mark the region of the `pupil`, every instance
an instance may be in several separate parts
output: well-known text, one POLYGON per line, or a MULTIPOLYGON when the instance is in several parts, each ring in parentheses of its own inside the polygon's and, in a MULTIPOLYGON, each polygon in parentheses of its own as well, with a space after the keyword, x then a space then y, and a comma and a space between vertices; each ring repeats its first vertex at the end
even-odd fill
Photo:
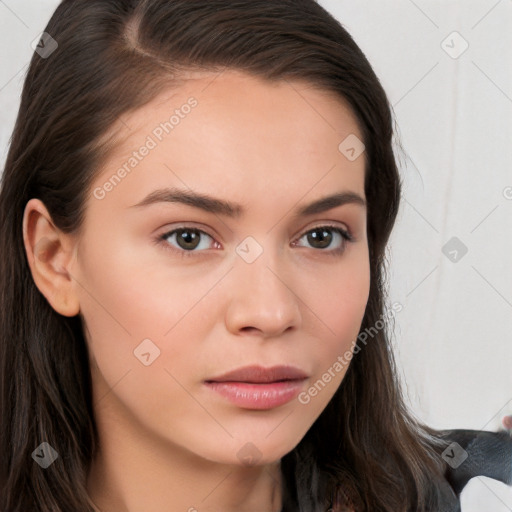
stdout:
POLYGON ((178 242, 183 248, 188 249, 192 249, 197 247, 199 238, 198 233, 194 231, 188 230, 181 230, 178 235, 178 242), (181 241, 184 241, 184 245, 181 244, 181 241))
POLYGON ((308 234, 308 242, 311 243, 313 242, 320 243, 319 247, 323 248, 329 246, 332 240, 332 235, 329 231, 319 228, 314 230, 308 234))

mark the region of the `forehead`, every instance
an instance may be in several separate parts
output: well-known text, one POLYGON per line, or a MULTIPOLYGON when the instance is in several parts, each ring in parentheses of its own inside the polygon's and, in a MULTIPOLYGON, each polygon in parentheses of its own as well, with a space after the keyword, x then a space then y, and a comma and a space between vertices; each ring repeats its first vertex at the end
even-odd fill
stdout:
POLYGON ((118 174, 123 178, 109 190, 109 200, 132 204, 144 193, 149 193, 155 186, 176 185, 217 192, 220 197, 228 182, 233 189, 244 190, 253 195, 259 193, 278 193, 306 191, 307 187, 321 180, 326 187, 338 183, 364 194, 364 155, 351 162, 341 151, 340 143, 349 137, 362 138, 357 119, 344 99, 333 92, 320 89, 307 82, 282 80, 270 82, 236 71, 192 73, 178 86, 166 89, 140 109, 123 115, 111 132, 116 142, 93 186, 102 186, 118 174))

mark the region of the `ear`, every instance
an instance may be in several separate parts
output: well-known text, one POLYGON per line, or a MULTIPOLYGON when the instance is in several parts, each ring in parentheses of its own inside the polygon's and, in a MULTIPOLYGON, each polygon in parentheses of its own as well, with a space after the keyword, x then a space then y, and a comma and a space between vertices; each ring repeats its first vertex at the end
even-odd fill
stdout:
POLYGON ((51 305, 53 309, 62 315, 71 317, 77 315, 80 311, 78 297, 76 293, 70 269, 76 254, 75 247, 72 237, 62 232, 55 227, 49 214, 43 202, 38 199, 30 199, 25 206, 23 221, 23 238, 28 261, 34 281, 37 287, 51 305))

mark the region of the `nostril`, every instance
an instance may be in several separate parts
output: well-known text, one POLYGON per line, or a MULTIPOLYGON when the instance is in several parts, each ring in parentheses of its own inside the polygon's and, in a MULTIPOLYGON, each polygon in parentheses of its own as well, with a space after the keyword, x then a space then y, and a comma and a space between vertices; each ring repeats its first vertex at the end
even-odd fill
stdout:
POLYGON ((254 327, 250 326, 246 327, 243 327, 241 330, 241 331, 246 332, 250 332, 254 330, 257 331, 258 329, 254 327))

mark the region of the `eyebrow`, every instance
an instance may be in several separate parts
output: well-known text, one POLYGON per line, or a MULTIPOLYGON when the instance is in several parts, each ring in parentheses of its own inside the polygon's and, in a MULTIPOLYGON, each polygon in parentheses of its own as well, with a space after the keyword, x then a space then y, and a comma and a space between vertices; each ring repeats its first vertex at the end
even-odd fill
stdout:
MULTIPOLYGON (((188 190, 184 190, 176 188, 162 188, 152 192, 139 202, 129 207, 132 208, 138 208, 158 203, 179 203, 198 208, 210 213, 223 215, 228 217, 237 218, 244 214, 245 210, 242 205, 188 190)), ((367 202, 358 194, 351 191, 343 191, 316 200, 306 205, 300 207, 296 213, 295 217, 307 216, 324 212, 339 206, 347 204, 355 204, 366 208, 367 202)))

